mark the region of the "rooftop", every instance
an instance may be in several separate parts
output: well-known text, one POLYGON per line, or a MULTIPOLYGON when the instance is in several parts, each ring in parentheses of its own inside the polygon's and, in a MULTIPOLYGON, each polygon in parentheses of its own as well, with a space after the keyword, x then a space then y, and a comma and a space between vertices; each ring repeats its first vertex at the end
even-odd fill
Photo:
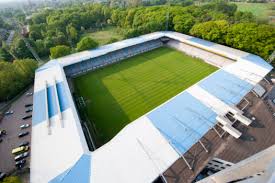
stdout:
MULTIPOLYGON (((252 116, 257 119, 248 127, 239 123, 233 124, 237 129, 243 133, 240 139, 236 139, 228 134, 226 134, 221 138, 216 134, 214 130, 210 130, 202 139, 206 143, 210 153, 206 153, 202 147, 198 144, 195 144, 184 156, 188 157, 189 154, 193 154, 195 157, 194 169, 192 171, 188 169, 187 165, 183 161, 182 159, 177 160, 164 174, 168 181, 169 182, 192 182, 194 179, 212 158, 218 158, 233 163, 237 163, 275 144, 275 136, 270 134, 274 134, 275 125, 274 121, 275 121, 273 114, 274 111, 269 110, 268 101, 269 96, 273 95, 274 98, 275 85, 269 84, 265 81, 261 81, 260 83, 267 91, 266 95, 262 98, 256 97, 251 91, 244 97, 251 103, 245 110, 245 116, 252 117, 252 116)), ((242 100, 238 105, 239 108, 243 108, 246 102, 242 100)))

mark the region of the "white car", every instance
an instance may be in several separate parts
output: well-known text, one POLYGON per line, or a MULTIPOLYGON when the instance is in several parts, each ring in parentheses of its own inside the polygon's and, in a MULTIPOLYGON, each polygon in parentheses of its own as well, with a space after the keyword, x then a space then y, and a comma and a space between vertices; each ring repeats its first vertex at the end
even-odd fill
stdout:
POLYGON ((5 112, 5 115, 9 115, 14 113, 14 111, 9 111, 5 112))
POLYGON ((29 124, 24 124, 19 127, 22 129, 24 129, 29 127, 31 125, 29 124))
POLYGON ((26 92, 26 96, 30 96, 34 94, 32 92, 28 92, 27 94, 26 92))

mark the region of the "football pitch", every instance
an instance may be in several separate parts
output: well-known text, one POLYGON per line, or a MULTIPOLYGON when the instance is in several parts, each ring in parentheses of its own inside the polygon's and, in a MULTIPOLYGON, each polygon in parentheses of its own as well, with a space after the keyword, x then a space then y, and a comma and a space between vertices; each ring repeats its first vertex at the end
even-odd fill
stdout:
POLYGON ((126 125, 141 116, 158 106, 210 74, 218 69, 198 59, 191 57, 171 48, 162 47, 152 51, 138 55, 120 62, 95 71, 90 72, 74 79, 73 82, 77 95, 83 97, 86 103, 85 111, 89 119, 95 127, 97 132, 96 141, 102 144, 106 143, 112 138, 126 125))

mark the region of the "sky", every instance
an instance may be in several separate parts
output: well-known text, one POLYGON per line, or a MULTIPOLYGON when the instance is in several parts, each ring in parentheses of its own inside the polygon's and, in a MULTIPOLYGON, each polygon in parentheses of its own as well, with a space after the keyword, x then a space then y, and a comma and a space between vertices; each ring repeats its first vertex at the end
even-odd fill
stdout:
POLYGON ((27 0, 0 0, 0 3, 12 3, 21 1, 22 3, 22 1, 25 2, 27 0))
MULTIPOLYGON (((27 2, 27 0, 0 0, 0 4, 3 3, 1 4, 6 3, 4 4, 9 3, 14 3, 23 2, 27 2)), ((36 0, 30 0, 33 1, 38 1, 36 0)))
POLYGON ((13 2, 18 2, 18 0, 0 0, 0 3, 13 2))

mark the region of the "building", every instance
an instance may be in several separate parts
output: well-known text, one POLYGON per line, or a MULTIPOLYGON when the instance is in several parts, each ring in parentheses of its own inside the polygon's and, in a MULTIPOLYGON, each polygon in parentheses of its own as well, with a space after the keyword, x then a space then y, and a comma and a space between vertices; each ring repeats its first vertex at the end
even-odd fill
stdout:
POLYGON ((233 123, 237 121, 250 129, 253 118, 246 117, 243 110, 249 105, 245 98, 257 83, 261 83, 266 76, 274 68, 261 58, 255 55, 186 35, 174 32, 157 32, 118 42, 95 49, 74 54, 51 61, 37 69, 35 76, 31 160, 30 168, 31 174, 30 182, 35 183, 52 182, 50 183, 79 182, 84 183, 88 182, 99 183, 111 182, 116 183, 165 181, 169 179, 169 169, 181 170, 182 165, 176 163, 182 160, 187 168, 185 176, 194 179, 204 165, 201 161, 197 161, 198 169, 194 169, 196 158, 193 152, 195 147, 200 147, 207 157, 216 152, 219 143, 212 145, 212 151, 205 139, 210 132, 215 133, 218 138, 223 136, 225 132, 230 135, 231 140, 239 139, 243 136, 243 132, 237 129, 233 123), (110 142, 91 152, 88 147, 66 77, 71 77, 118 62, 126 58, 163 46, 169 46, 201 59, 208 63, 216 66, 220 69, 158 107, 124 127, 110 142), (240 109, 239 103, 245 103, 244 107, 240 109), (194 170, 191 177, 190 171, 194 170))

